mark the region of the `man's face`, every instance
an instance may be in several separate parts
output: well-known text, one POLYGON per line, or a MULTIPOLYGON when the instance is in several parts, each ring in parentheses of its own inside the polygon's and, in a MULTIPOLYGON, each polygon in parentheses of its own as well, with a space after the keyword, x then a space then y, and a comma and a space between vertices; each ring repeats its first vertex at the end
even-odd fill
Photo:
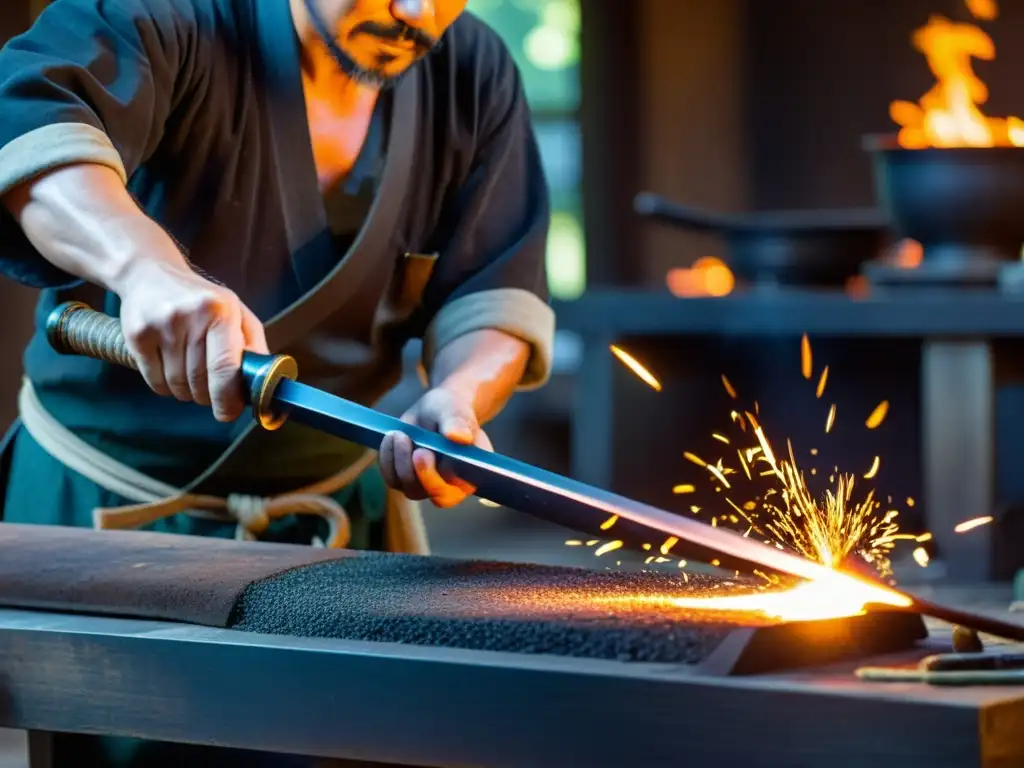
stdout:
POLYGON ((350 0, 351 8, 341 16, 337 26, 337 44, 369 81, 388 82, 399 76, 436 46, 447 29, 464 11, 468 0, 350 0))

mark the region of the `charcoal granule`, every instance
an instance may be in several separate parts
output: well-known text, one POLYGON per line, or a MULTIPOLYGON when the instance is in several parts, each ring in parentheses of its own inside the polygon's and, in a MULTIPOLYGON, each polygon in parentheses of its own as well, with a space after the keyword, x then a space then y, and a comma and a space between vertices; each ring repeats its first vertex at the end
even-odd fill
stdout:
MULTIPOLYGON (((420 556, 367 553, 361 556, 303 566, 247 586, 238 602, 231 624, 233 629, 270 634, 412 644, 532 654, 550 654, 613 660, 693 664, 704 660, 737 625, 671 606, 668 597, 699 594, 738 585, 709 577, 635 573, 458 560, 420 556)), ((768 623, 736 617, 746 625, 768 623)))

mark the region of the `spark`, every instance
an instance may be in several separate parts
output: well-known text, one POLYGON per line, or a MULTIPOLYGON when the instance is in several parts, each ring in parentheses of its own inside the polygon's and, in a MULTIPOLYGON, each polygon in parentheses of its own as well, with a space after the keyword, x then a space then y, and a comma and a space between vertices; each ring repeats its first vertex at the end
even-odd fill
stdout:
POLYGON ((911 508, 915 506, 915 501, 912 497, 908 497, 906 500, 906 505, 911 508))
MULTIPOLYGON (((852 474, 843 473, 836 467, 829 477, 830 487, 819 497, 809 490, 805 471, 798 465, 791 440, 777 450, 759 422, 759 410, 755 402, 752 412, 738 407, 729 412, 734 431, 713 434, 713 438, 735 452, 740 468, 727 466, 724 458, 703 457, 685 451, 684 460, 708 471, 709 480, 735 514, 718 511, 705 518, 712 527, 734 528, 743 536, 797 554, 832 569, 819 579, 771 594, 737 595, 740 599, 769 598, 764 611, 791 618, 806 608, 809 617, 852 615, 869 603, 908 605, 910 599, 882 587, 883 597, 872 597, 870 590, 878 588, 840 570, 849 557, 860 557, 883 577, 891 575, 891 552, 899 541, 912 541, 917 537, 899 532, 899 510, 891 509, 891 497, 885 508, 870 487, 863 491, 852 474), (813 599, 805 595, 834 595, 849 594, 849 608, 841 604, 841 599, 813 599), (753 493, 741 487, 742 481, 754 484, 753 493), (833 585, 829 573, 837 578, 833 585)), ((704 598, 695 605, 713 610, 763 610, 726 598, 704 598)), ((801 363, 803 376, 810 381, 813 374, 813 355, 806 333, 801 340, 801 363)), ((835 420, 836 404, 830 406, 825 432, 830 432, 835 420)), ((877 456, 865 479, 876 477, 881 459, 877 456)), ((818 381, 817 396, 824 394, 827 366, 818 381)), ((670 539, 662 545, 661 556, 667 556, 675 542, 670 539)), ((723 375, 723 384, 731 397, 735 390, 723 375)), ((673 489, 694 492, 695 486, 688 484, 673 489)), ((697 515, 702 509, 692 504, 690 511, 697 515)), ((686 562, 680 559, 676 567, 684 570, 686 562)), ((881 422, 885 414, 867 420, 881 422)), ((719 567, 717 558, 708 563, 719 567)))
POLYGON ((965 521, 955 526, 954 531, 959 534, 967 532, 990 523, 994 520, 993 516, 984 516, 965 521))
POLYGON ((868 417, 865 424, 868 429, 874 429, 881 425, 888 413, 889 403, 886 401, 881 401, 868 417))
POLYGON ((707 463, 703 460, 694 454, 687 452, 684 453, 684 458, 700 467, 707 467, 707 463))
POLYGON ((565 546, 573 547, 578 546, 582 546, 583 542, 579 540, 572 539, 565 541, 565 546))
POLYGON ((624 350, 614 345, 610 345, 611 352, 628 368, 639 378, 657 392, 662 392, 662 385, 654 375, 634 357, 624 350))
POLYGON ((501 505, 495 502, 482 498, 477 499, 481 505, 487 507, 496 508, 500 508, 501 505))
POLYGON ((875 456, 872 464, 868 472, 864 475, 864 479, 872 479, 876 476, 880 466, 880 456, 875 456))
POLYGON ((930 561, 930 558, 927 551, 922 547, 918 547, 912 553, 914 559, 920 567, 924 568, 928 566, 930 561))
POLYGON ((803 377, 809 380, 813 373, 813 361, 812 352, 809 339, 806 333, 801 337, 801 366, 803 377))
POLYGON ((732 399, 736 399, 738 395, 735 389, 727 377, 723 374, 721 378, 722 383, 725 389, 728 394, 732 399))
POLYGON ((672 490, 674 494, 678 495, 694 493, 696 489, 692 484, 679 484, 674 486, 672 490))
POLYGON ((601 524, 600 529, 603 530, 608 530, 616 524, 619 519, 619 515, 614 515, 608 519, 601 524))
POLYGON ((668 555, 673 547, 679 542, 678 538, 673 536, 668 538, 661 546, 660 550, 662 555, 668 555))
POLYGON ((601 556, 608 553, 622 548, 624 542, 616 540, 607 543, 598 548, 595 552, 595 556, 601 556))
POLYGON ((827 365, 823 369, 818 382, 816 390, 816 398, 819 399, 823 396, 826 386, 829 370, 827 365))

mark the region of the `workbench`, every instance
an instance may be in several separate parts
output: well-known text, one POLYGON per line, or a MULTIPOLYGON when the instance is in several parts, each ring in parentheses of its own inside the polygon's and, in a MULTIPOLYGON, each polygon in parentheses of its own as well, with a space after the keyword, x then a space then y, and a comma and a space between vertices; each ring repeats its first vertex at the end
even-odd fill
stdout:
POLYGON ((793 768, 804 766, 926 768, 1024 765, 1024 744, 1017 730, 1024 713, 1024 688, 931 688, 914 684, 857 683, 848 668, 740 678, 699 679, 683 666, 641 664, 372 643, 278 637, 171 623, 0 610, 0 726, 29 730, 34 768, 46 768, 47 734, 54 732, 118 735, 386 764, 502 768, 703 765, 793 768))
MULTIPOLYGON (((993 513, 994 500, 995 391, 997 384, 1020 382, 1017 340, 1024 339, 1024 299, 994 291, 916 289, 888 290, 858 299, 837 291, 763 290, 717 298, 677 298, 666 292, 639 291, 588 291, 580 300, 556 303, 559 328, 583 337, 583 354, 577 375, 581 383, 574 399, 572 450, 572 476, 594 485, 605 485, 613 474, 616 440, 613 415, 619 401, 614 383, 618 363, 608 351, 609 344, 625 344, 636 337, 792 338, 794 345, 801 336, 850 339, 877 338, 920 340, 923 501, 927 525, 940 547, 948 580, 957 583, 975 583, 990 578, 991 528, 958 537, 953 527, 966 518, 993 513)), ((719 371, 706 371, 707 377, 717 380, 719 371)))

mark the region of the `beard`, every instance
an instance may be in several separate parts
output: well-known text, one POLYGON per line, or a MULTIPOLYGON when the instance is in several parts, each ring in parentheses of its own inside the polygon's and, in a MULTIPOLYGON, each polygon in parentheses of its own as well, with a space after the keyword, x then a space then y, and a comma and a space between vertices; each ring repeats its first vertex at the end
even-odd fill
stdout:
POLYGON ((394 86, 409 70, 418 61, 439 47, 440 41, 431 38, 418 30, 403 25, 383 26, 373 22, 367 22, 358 26, 352 33, 370 36, 384 41, 405 40, 413 44, 416 55, 408 66, 397 72, 388 72, 388 66, 397 60, 396 56, 381 52, 377 54, 377 62, 375 66, 364 66, 343 50, 334 37, 316 6, 314 0, 305 0, 307 13, 314 28, 336 63, 343 73, 356 82, 381 89, 394 86))

